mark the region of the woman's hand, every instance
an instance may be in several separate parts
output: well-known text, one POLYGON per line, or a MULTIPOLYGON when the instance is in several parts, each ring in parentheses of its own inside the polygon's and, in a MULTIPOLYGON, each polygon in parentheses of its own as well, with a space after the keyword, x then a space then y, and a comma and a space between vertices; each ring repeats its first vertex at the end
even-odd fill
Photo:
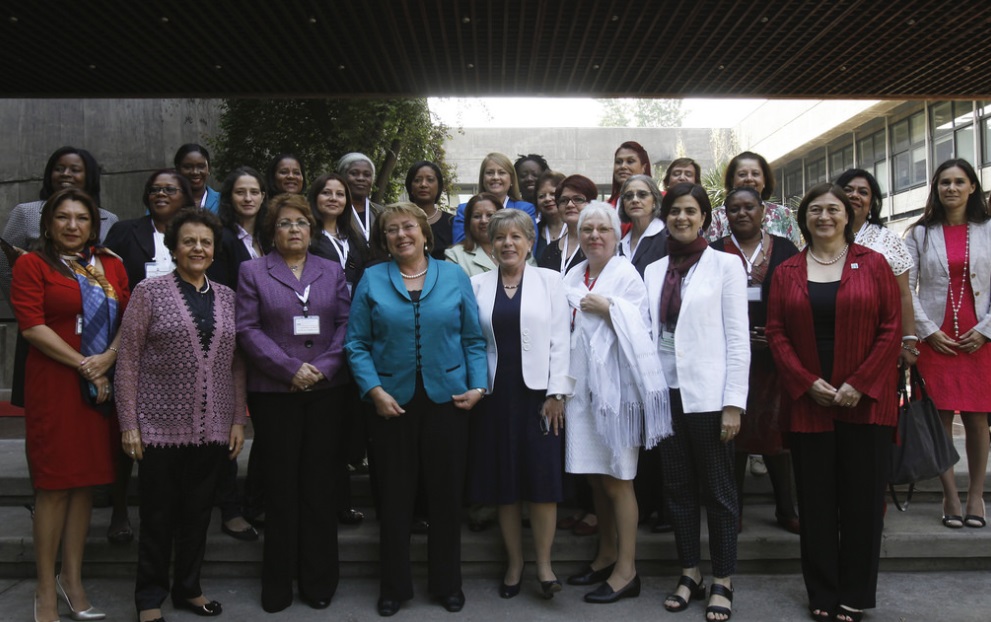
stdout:
POLYGON ((580 300, 580 310, 584 313, 591 313, 605 317, 609 315, 609 308, 610 306, 609 299, 601 295, 589 293, 580 300))
POLYGON ((452 397, 455 407, 464 410, 471 410, 482 398, 484 394, 475 389, 471 389, 459 395, 453 395, 452 397))
POLYGON ((818 378, 806 393, 820 406, 829 407, 834 405, 834 400, 838 391, 822 378, 818 378))
POLYGON ((290 392, 305 391, 321 380, 323 377, 322 373, 309 363, 303 363, 292 379, 290 392))
POLYGON ((92 355, 82 359, 78 370, 81 376, 86 379, 92 381, 97 378, 106 374, 116 361, 116 354, 109 350, 100 354, 92 355))
POLYGON ((122 448, 124 453, 139 461, 143 458, 143 446, 141 441, 140 432, 137 430, 129 430, 122 432, 122 448))
POLYGON ((244 424, 233 424, 230 431, 229 440, 229 460, 235 460, 243 448, 244 442, 244 424))
POLYGON ((904 367, 909 367, 915 364, 918 359, 918 355, 906 349, 906 346, 917 350, 917 342, 913 341, 903 342, 899 355, 899 366, 904 367))
POLYGON ((741 422, 741 415, 742 409, 735 406, 725 406, 722 410, 720 440, 725 443, 732 441, 735 436, 739 433, 741 422))
POLYGON ((405 412, 390 394, 387 393, 380 385, 370 390, 369 395, 375 406, 377 414, 382 417, 387 418, 395 417, 404 414, 405 412))
POLYGON ((109 379, 105 376, 100 376, 91 380, 92 384, 97 388, 97 396, 95 400, 96 404, 101 404, 110 399, 111 393, 111 385, 109 379))
POLYGON ((947 355, 956 356, 957 352, 953 349, 960 347, 959 343, 951 339, 942 330, 938 330, 926 338, 926 342, 937 352, 947 355))
POLYGON ((558 436, 560 431, 564 426, 564 401, 556 399, 552 396, 548 396, 541 407, 540 415, 547 418, 549 430, 552 430, 555 436, 558 436))
POLYGON ((958 346, 961 351, 968 353, 973 353, 980 349, 987 342, 987 338, 982 334, 974 329, 971 329, 959 338, 958 346))
POLYGON ((847 383, 843 383, 836 393, 832 405, 841 407, 854 408, 858 405, 863 394, 847 383))

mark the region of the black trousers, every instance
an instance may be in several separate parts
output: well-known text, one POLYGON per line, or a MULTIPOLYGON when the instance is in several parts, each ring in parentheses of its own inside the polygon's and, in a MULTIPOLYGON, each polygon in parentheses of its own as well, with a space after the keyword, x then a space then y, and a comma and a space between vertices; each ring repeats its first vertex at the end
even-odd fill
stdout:
POLYGON ((170 593, 169 564, 174 549, 174 565, 171 592, 174 599, 192 599, 201 595, 200 574, 217 481, 228 460, 227 444, 193 446, 145 447, 143 460, 139 461, 140 527, 138 561, 135 591, 135 602, 138 610, 158 609, 170 593))
POLYGON ((720 578, 731 576, 736 569, 738 515, 739 509, 733 471, 734 446, 732 442, 724 443, 720 440, 722 412, 684 413, 679 391, 673 388, 670 392, 672 420, 674 434, 661 442, 660 446, 664 475, 664 499, 674 530, 680 563, 683 568, 690 568, 699 564, 701 555, 700 538, 701 504, 706 507, 713 575, 720 578))
POLYGON ((261 601, 265 610, 279 610, 289 605, 293 598, 293 578, 298 577, 300 593, 314 600, 330 599, 336 591, 339 579, 337 526, 335 492, 335 470, 338 466, 338 438, 342 422, 341 406, 346 403, 346 386, 317 391, 292 393, 251 393, 248 398, 257 438, 263 438, 264 486, 266 517, 261 601))
POLYGON ((429 400, 419 382, 415 394, 409 403, 402 405, 405 414, 387 419, 373 414, 369 421, 372 449, 376 459, 375 471, 380 511, 380 597, 404 601, 413 597, 410 557, 410 529, 413 518, 418 479, 421 473, 426 494, 429 526, 428 537, 428 589, 432 596, 446 596, 461 589, 461 510, 465 476, 470 413, 455 408, 452 403, 436 404, 429 400))
POLYGON ((834 432, 790 434, 801 521, 801 561, 811 607, 835 612, 840 604, 859 609, 875 608, 875 601, 883 519, 884 494, 889 470, 891 446, 894 432, 893 427, 834 422, 834 432))

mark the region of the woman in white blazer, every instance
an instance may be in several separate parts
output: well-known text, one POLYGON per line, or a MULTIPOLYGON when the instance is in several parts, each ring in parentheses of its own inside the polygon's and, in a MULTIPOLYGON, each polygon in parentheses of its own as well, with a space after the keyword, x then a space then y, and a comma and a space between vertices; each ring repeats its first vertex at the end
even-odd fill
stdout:
POLYGON ((965 431, 969 478, 966 508, 962 509, 952 467, 941 476, 943 488, 943 525, 950 528, 984 527, 986 523, 983 495, 989 448, 987 414, 991 407, 991 394, 987 390, 987 381, 991 374, 991 349, 985 346, 991 335, 991 221, 978 177, 972 166, 964 160, 949 160, 940 165, 935 172, 923 216, 906 232, 905 243, 914 262, 909 272, 909 286, 912 292, 919 348, 918 367, 949 435, 955 411, 960 411, 965 431))
POLYGON ((662 200, 661 215, 670 234, 667 256, 648 266, 645 275, 652 331, 669 386, 674 435, 661 442, 665 502, 674 528, 682 574, 676 590, 663 603, 668 611, 684 611, 692 598, 702 599, 706 593, 700 569, 700 505, 704 503, 708 519, 713 576, 706 619, 729 620, 733 596, 731 576, 735 570, 738 521, 737 493, 733 476, 733 437, 738 433, 747 398, 750 355, 746 273, 739 259, 708 248, 702 233, 711 224, 712 206, 703 187, 683 182, 670 188, 662 200))
POLYGON ((521 501, 528 501, 535 547, 538 579, 543 597, 550 598, 563 587, 551 568, 550 554, 556 525, 557 503, 562 500, 562 453, 565 397, 572 393, 575 381, 568 375, 570 352, 568 304, 558 272, 526 265, 536 237, 531 217, 518 209, 505 209, 494 215, 487 230, 498 269, 472 277, 480 324, 487 344, 488 368, 488 397, 472 421, 469 495, 474 502, 497 505, 499 520, 509 563, 499 589, 500 597, 510 598, 519 594, 524 566, 521 524, 521 501))

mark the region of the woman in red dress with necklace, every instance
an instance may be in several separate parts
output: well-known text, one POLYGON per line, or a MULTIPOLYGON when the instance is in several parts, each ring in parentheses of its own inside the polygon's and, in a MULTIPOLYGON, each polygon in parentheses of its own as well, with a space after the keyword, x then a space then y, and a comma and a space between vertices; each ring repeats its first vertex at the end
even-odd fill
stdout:
POLYGON ((991 372, 991 349, 984 347, 991 334, 991 221, 980 181, 969 162, 957 159, 944 162, 936 169, 923 215, 908 232, 905 241, 915 263, 910 270, 910 281, 916 318, 916 331, 921 339, 918 365, 949 435, 955 411, 959 411, 965 428, 969 481, 965 512, 962 508, 952 467, 940 477, 943 488, 943 525, 950 528, 985 527, 986 521, 983 494, 989 447, 987 413, 991 408, 991 396, 985 387, 991 372))

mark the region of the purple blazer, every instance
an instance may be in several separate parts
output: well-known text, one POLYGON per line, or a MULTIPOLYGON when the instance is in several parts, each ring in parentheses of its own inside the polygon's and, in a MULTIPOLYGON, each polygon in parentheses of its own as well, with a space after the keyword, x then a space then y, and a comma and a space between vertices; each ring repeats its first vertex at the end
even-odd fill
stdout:
POLYGON ((236 320, 238 343, 248 362, 247 392, 289 392, 294 375, 305 361, 312 364, 327 378, 312 389, 317 390, 341 384, 349 380, 343 347, 350 307, 350 299, 343 271, 338 263, 308 253, 300 280, 296 278, 278 253, 272 252, 266 256, 244 262, 240 267, 236 300, 236 320), (301 299, 308 285, 309 289, 307 304, 309 317, 319 317, 319 334, 294 334, 295 318, 304 316, 301 299))

